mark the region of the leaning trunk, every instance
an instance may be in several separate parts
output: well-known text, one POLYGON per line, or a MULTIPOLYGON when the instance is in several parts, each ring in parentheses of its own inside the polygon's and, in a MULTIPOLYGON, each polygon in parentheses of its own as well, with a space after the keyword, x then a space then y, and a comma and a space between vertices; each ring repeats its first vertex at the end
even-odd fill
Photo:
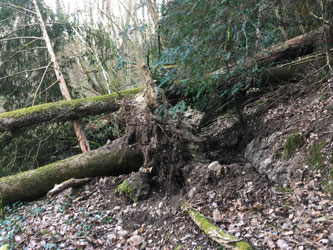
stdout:
MULTIPOLYGON (((55 54, 49 37, 40 11, 37 2, 37 0, 33 0, 34 6, 35 4, 36 13, 41 29, 42 29, 43 37, 45 41, 49 55, 50 55, 52 63, 54 64, 54 69, 57 79, 58 80, 61 92, 65 98, 67 100, 71 100, 71 97, 68 89, 66 83, 55 54)), ((78 120, 74 120, 72 121, 74 128, 75 132, 78 138, 79 144, 82 151, 82 152, 86 152, 90 151, 90 146, 88 141, 84 133, 78 120)))

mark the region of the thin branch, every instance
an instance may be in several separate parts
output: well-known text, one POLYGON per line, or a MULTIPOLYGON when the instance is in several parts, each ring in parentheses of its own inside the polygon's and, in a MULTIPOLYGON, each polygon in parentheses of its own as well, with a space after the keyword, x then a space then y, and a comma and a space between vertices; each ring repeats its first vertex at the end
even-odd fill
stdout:
MULTIPOLYGON (((54 82, 42 91, 37 95, 39 96, 51 88, 59 82, 57 79, 55 82, 54 82)), ((31 104, 32 106, 32 101, 31 104)))
POLYGON ((25 8, 21 6, 19 6, 9 3, 0 3, 0 5, 7 7, 11 7, 9 8, 22 12, 22 10, 33 14, 36 15, 36 12, 33 11, 29 9, 25 8))
POLYGON ((43 39, 42 37, 28 36, 24 36, 20 37, 14 37, 2 39, 0 39, 0 42, 10 41, 11 40, 26 39, 32 39, 39 40, 43 40, 43 39))
POLYGON ((41 86, 41 84, 42 84, 46 74, 48 70, 52 64, 52 60, 48 65, 44 72, 40 82, 34 94, 34 99, 33 97, 32 105, 34 105, 36 97, 37 97, 37 94, 41 86))
MULTIPOLYGON (((6 34, 1 37, 0 36, 0 40, 5 38, 23 29, 28 27, 39 26, 38 22, 33 24, 28 24, 22 25, 18 25, 16 30, 13 30, 7 34, 6 34)), ((48 22, 50 23, 46 23, 44 24, 48 26, 53 25, 66 25, 66 23, 54 22, 48 22)))
POLYGON ((19 48, 17 49, 16 50, 13 54, 8 57, 8 58, 4 63, 8 61, 16 55, 21 52, 25 50, 23 49, 29 46, 35 42, 36 41, 38 40, 33 40, 31 41, 27 43, 26 43, 19 48))
POLYGON ((43 67, 42 67, 34 69, 27 70, 15 73, 15 74, 10 75, 3 77, 0 78, 0 80, 6 79, 20 74, 25 73, 32 72, 44 69, 49 67, 50 66, 45 66, 43 67))

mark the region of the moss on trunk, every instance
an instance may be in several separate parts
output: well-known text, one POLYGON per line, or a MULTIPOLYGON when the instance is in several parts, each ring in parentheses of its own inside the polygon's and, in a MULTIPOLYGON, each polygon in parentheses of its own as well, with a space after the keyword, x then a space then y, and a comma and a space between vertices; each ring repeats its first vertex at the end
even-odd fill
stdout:
POLYGON ((67 101, 62 101, 38 105, 30 107, 9 112, 0 113, 0 132, 18 129, 48 121, 61 120, 67 120, 76 119, 84 116, 100 114, 104 112, 112 112, 119 109, 119 105, 116 101, 127 97, 131 97, 141 91, 140 87, 135 89, 125 90, 118 93, 115 93, 108 95, 92 97, 67 101))
POLYGON ((3 204, 7 204, 19 201, 35 199, 44 195, 53 188, 55 184, 65 181, 71 178, 78 178, 115 175, 123 174, 138 170, 142 164, 143 160, 141 152, 128 148, 117 151, 113 151, 107 148, 101 148, 96 150, 71 157, 45 166, 34 170, 27 171, 14 175, 0 178, 0 189, 3 204))

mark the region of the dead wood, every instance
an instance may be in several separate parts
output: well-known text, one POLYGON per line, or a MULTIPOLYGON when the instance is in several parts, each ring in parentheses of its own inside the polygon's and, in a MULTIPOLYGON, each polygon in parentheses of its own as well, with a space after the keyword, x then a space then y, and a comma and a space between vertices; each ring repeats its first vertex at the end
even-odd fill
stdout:
POLYGON ((82 179, 70 179, 59 184, 55 185, 55 187, 47 193, 47 197, 51 197, 56 195, 63 191, 64 190, 70 187, 78 187, 82 186, 87 183, 92 179, 88 178, 84 178, 82 179))
POLYGON ((203 215, 196 210, 186 205, 182 205, 182 209, 187 212, 190 217, 197 226, 207 234, 207 236, 219 244, 224 248, 228 249, 243 250, 252 250, 254 249, 249 243, 230 234, 222 230, 218 227, 209 222, 203 215))
POLYGON ((256 55, 254 59, 256 63, 259 67, 266 67, 272 64, 276 64, 282 62, 292 60, 298 57, 310 54, 314 51, 316 46, 318 46, 323 42, 322 38, 324 34, 324 31, 321 27, 320 29, 295 37, 284 42, 282 42, 265 49, 261 52, 256 55))
MULTIPOLYGON (((39 22, 41 30, 42 30, 44 40, 46 44, 47 50, 49 54, 54 67, 55 74, 59 83, 60 90, 62 94, 66 100, 70 100, 72 99, 70 94, 62 72, 51 43, 42 15, 38 6, 37 0, 33 0, 33 3, 35 7, 38 22, 39 22)), ((72 121, 74 128, 74 130, 78 139, 79 145, 82 152, 89 152, 90 150, 90 145, 81 126, 81 125, 78 120, 74 120, 72 121)))
POLYGON ((60 121, 76 119, 90 115, 96 115, 105 112, 113 112, 118 110, 120 106, 117 101, 124 98, 129 98, 140 92, 141 88, 126 90, 118 93, 114 93, 110 95, 101 96, 65 101, 61 101, 52 103, 48 103, 34 106, 9 112, 0 113, 0 132, 9 131, 31 126, 37 124, 49 121, 60 121))
POLYGON ((3 204, 9 204, 18 201, 30 200, 38 198, 44 195, 53 188, 55 184, 74 178, 81 178, 101 176, 106 176, 123 174, 127 174, 133 171, 137 171, 141 166, 143 161, 142 153, 141 152, 130 147, 124 147, 120 144, 114 143, 114 144, 68 158, 64 160, 58 161, 40 168, 33 170, 22 172, 15 175, 0 178, 0 189, 3 204))

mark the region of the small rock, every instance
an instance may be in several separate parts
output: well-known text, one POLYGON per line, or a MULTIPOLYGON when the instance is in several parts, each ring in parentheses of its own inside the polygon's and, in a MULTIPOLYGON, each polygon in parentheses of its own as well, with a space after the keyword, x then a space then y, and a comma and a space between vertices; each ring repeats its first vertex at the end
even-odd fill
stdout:
POLYGON ((107 240, 112 242, 117 238, 116 235, 117 234, 111 233, 107 235, 107 240))
POLYGON ((144 242, 144 238, 138 235, 134 235, 127 240, 127 241, 130 245, 135 246, 137 246, 143 243, 144 242))
POLYGON ((113 209, 113 211, 118 211, 122 208, 119 206, 115 206, 113 209))
POLYGON ((140 200, 144 200, 148 198, 150 194, 150 189, 148 173, 144 173, 139 171, 140 172, 133 173, 116 188, 116 192, 118 195, 122 195, 129 198, 135 203, 140 200))
POLYGON ((196 187, 195 187, 191 188, 191 189, 188 194, 188 196, 191 200, 194 196, 196 191, 196 187))
POLYGON ((160 207, 160 210, 163 206, 163 202, 161 201, 158 206, 159 209, 160 207))
POLYGON ((279 239, 277 242, 277 246, 281 249, 287 249, 285 250, 290 249, 292 248, 287 244, 287 242, 285 240, 279 239))
POLYGON ((213 162, 208 165, 208 169, 214 171, 217 177, 221 176, 223 168, 223 166, 217 161, 215 161, 213 162))
POLYGON ((129 232, 125 230, 121 230, 116 233, 121 237, 125 237, 124 236, 128 235, 129 232))
POLYGON ((159 217, 160 215, 161 217, 162 213, 160 209, 156 209, 156 212, 159 217))

